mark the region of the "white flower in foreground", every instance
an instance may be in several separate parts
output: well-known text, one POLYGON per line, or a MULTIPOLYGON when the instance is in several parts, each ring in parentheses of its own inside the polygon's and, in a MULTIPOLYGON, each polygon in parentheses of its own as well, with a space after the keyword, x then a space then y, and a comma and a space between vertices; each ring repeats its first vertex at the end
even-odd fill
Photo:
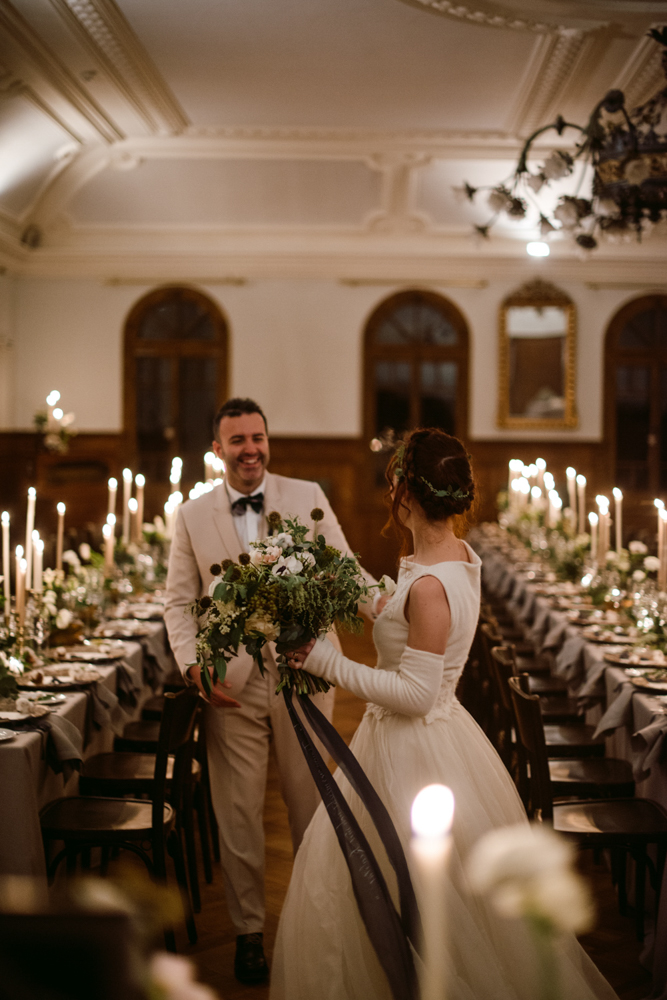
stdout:
POLYGON ((636 555, 643 555, 647 554, 648 550, 647 546, 641 541, 636 540, 630 542, 628 548, 630 553, 636 555))
POLYGON ((573 160, 568 151, 554 150, 546 160, 542 168, 542 173, 547 180, 558 180, 568 175, 572 172, 573 160))
POLYGON ((181 956, 164 952, 160 952, 153 955, 150 962, 150 973, 153 980, 166 1000, 215 1000, 216 994, 212 989, 194 980, 194 967, 191 961, 181 956))
POLYGON ((481 838, 475 845, 468 859, 467 871, 473 890, 479 895, 488 895, 496 910, 505 917, 524 917, 545 922, 555 931, 580 933, 591 927, 593 915, 592 905, 586 885, 572 869, 573 851, 570 845, 548 827, 521 824, 492 831, 481 838))
POLYGON ((302 572, 303 568, 302 562, 293 555, 285 557, 282 555, 272 568, 272 575, 279 576, 283 576, 296 575, 302 572))
POLYGON ((615 550, 609 550, 606 554, 605 559, 607 564, 615 564, 618 560, 618 555, 615 550))
POLYGON ((575 547, 585 547, 589 545, 591 540, 589 533, 584 532, 577 534, 574 540, 575 547))
POLYGON ((63 553, 62 558, 63 562, 71 566, 76 569, 80 567, 81 563, 78 554, 73 550, 67 550, 63 553))
POLYGON ((79 555, 82 560, 86 561, 90 561, 91 552, 91 548, 89 544, 84 542, 79 545, 79 555))
POLYGON ((281 532, 271 536, 265 541, 269 541, 273 545, 280 546, 283 550, 293 545, 294 543, 292 535, 286 532, 281 532))
POLYGON ((632 575, 632 579, 637 582, 643 582, 646 578, 646 574, 644 571, 637 569, 639 570, 634 571, 632 575))
POLYGON ((657 572, 660 568, 660 561, 658 557, 649 555, 645 557, 643 563, 644 567, 647 572, 657 572))
POLYGON ((72 612, 66 608, 61 608, 56 617, 56 628, 62 630, 68 628, 73 618, 72 612))
POLYGON ((282 553, 282 549, 277 545, 269 545, 265 547, 262 546, 254 547, 250 554, 250 559, 252 564, 257 567, 261 565, 272 565, 278 560, 282 553))
POLYGON ((315 566, 316 562, 315 558, 311 552, 305 551, 300 553, 300 559, 304 565, 304 566, 311 567, 315 566))
POLYGON ((209 585, 208 592, 208 597, 213 597, 217 585, 223 581, 223 575, 219 575, 214 577, 209 585))
POLYGON ((392 596, 395 593, 397 585, 395 581, 386 574, 381 577, 380 584, 384 591, 388 596, 392 596))

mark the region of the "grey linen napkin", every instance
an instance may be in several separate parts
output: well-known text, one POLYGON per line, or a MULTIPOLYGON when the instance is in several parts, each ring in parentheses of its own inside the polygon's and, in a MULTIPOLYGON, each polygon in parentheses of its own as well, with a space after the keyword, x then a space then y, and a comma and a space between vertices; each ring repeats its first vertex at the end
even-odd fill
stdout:
POLYGON ((623 682, 616 689, 622 688, 620 694, 612 703, 602 717, 594 734, 594 738, 603 735, 610 735, 618 728, 622 726, 631 727, 633 719, 632 708, 632 698, 635 692, 631 684, 623 682))
POLYGON ((117 696, 100 682, 90 685, 90 695, 92 703, 92 722, 98 730, 107 727, 111 728, 116 735, 121 735, 125 724, 127 721, 126 714, 121 707, 117 696))
POLYGON ((663 759, 665 752, 665 738, 667 734, 667 715, 660 715, 652 720, 648 725, 631 736, 631 745, 633 752, 633 775, 636 781, 644 780, 650 774, 651 768, 663 759))
POLYGON ((127 663, 124 662, 117 665, 117 695, 120 705, 135 708, 138 703, 138 698, 143 686, 142 681, 137 675, 136 671, 127 663))
POLYGON ((576 681, 584 671, 583 653, 585 644, 583 639, 578 636, 573 636, 565 641, 556 658, 555 669, 556 674, 570 683, 576 681))
POLYGON ((568 625, 567 621, 557 621, 547 632, 542 645, 542 650, 555 649, 559 648, 563 641, 568 625))
POLYGON ((78 729, 64 717, 52 714, 49 719, 49 728, 47 733, 46 750, 46 760, 50 767, 57 773, 62 773, 65 781, 69 780, 74 770, 80 770, 83 756, 83 743, 82 736, 78 729))

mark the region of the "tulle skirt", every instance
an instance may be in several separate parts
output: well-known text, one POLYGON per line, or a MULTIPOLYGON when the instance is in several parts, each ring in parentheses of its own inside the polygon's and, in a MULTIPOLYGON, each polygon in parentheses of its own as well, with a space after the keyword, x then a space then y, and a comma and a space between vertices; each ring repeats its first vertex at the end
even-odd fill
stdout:
MULTIPOLYGON (((415 796, 424 786, 437 782, 450 786, 455 796, 453 846, 445 883, 448 929, 444 943, 448 969, 447 1000, 536 1000, 539 996, 539 973, 532 945, 523 923, 498 917, 484 901, 472 895, 465 873, 465 860, 477 839, 491 829, 527 821, 521 800, 500 758, 470 715, 455 701, 450 717, 429 722, 400 715, 365 715, 350 745, 389 811, 405 849, 419 895, 418 877, 410 858, 410 809, 415 796)), ((349 874, 328 815, 320 804, 297 855, 278 930, 271 979, 271 1000, 391 1000, 392 993, 360 918, 352 890, 349 874)), ((559 966, 562 996, 570 1000, 615 1000, 616 995, 572 935, 559 942, 559 966)), ((336 778, 369 840, 397 904, 395 877, 370 819, 345 777, 337 770, 336 778)))

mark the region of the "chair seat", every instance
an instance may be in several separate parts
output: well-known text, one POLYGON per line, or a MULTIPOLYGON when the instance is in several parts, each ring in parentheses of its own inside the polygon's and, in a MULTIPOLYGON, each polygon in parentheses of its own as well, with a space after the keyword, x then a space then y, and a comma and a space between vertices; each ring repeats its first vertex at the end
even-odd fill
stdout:
MULTIPOLYGON (((92 835, 101 842, 107 839, 116 841, 122 837, 133 840, 150 840, 152 836, 152 802, 144 800, 140 801, 131 799, 81 796, 61 798, 48 805, 42 813, 40 818, 43 834, 51 839, 75 839, 90 840, 92 835)), ((166 803, 163 808, 163 822, 166 830, 172 827, 175 817, 174 810, 166 803)))
POLYGON ((549 675, 545 673, 529 676, 528 685, 529 693, 543 696, 563 694, 567 694, 567 685, 565 681, 560 678, 549 675))
POLYGON ((164 695, 157 695, 150 698, 143 704, 141 718, 144 721, 160 721, 163 713, 165 700, 164 695))
POLYGON ((577 757, 590 756, 603 757, 605 753, 605 741, 603 737, 594 738, 595 727, 583 723, 572 725, 544 725, 544 732, 548 758, 559 757, 577 757))
POLYGON ((605 758, 565 759, 553 759, 548 762, 553 797, 577 795, 581 797, 593 797, 602 794, 619 797, 631 797, 634 793, 634 783, 631 764, 626 760, 605 758))
POLYGON ((578 700, 560 695, 540 696, 540 708, 544 724, 569 725, 576 726, 584 722, 584 713, 578 700))
POLYGON ((143 753, 156 753, 160 729, 160 721, 140 721, 128 723, 124 728, 122 736, 114 738, 114 749, 118 751, 129 751, 143 753))
POLYGON ((600 799, 583 802, 569 802, 554 805, 553 828, 562 834, 576 836, 580 843, 588 837, 594 838, 598 841, 603 837, 607 843, 620 842, 626 843, 634 838, 645 841, 667 839, 667 813, 656 803, 651 800, 639 798, 611 799, 600 799))
MULTIPOLYGON (((83 763, 79 786, 81 794, 101 794, 94 791, 92 787, 101 783, 120 786, 136 785, 136 791, 149 791, 154 778, 155 755, 146 753, 124 752, 110 752, 93 756, 83 763)), ((169 783, 173 776, 174 756, 169 756, 167 766, 166 779, 169 783)), ((192 774, 198 778, 201 773, 201 766, 198 761, 192 760, 192 774)), ((120 789, 117 794, 124 794, 120 789)))

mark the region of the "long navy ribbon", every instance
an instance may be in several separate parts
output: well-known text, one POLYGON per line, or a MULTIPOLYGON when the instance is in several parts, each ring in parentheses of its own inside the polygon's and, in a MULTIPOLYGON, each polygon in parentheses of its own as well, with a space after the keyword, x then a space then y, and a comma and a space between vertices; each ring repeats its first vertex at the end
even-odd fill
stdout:
MULTIPOLYGON (((406 915, 401 919, 395 909, 383 874, 367 840, 348 804, 296 712, 292 700, 292 691, 286 687, 282 692, 299 743, 333 826, 350 874, 355 898, 370 940, 386 975, 394 1000, 416 1000, 418 988, 415 966, 404 923, 406 915)), ((358 770, 353 787, 366 789, 370 783, 349 750, 358 770), (359 772, 365 780, 359 780, 359 772)), ((386 818, 400 847, 400 841, 385 809, 386 818)), ((308 696, 300 696, 303 707, 308 696)), ((345 755, 348 768, 350 759, 345 755)), ((374 801, 373 810, 378 812, 374 801)))

